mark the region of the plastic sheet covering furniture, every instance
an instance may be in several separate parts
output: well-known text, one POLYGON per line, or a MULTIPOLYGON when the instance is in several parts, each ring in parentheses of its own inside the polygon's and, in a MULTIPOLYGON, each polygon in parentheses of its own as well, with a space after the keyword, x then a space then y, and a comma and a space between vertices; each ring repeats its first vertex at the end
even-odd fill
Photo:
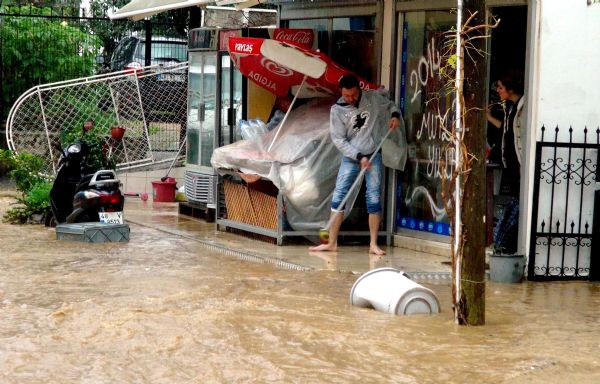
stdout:
POLYGON ((330 201, 341 156, 329 138, 329 112, 331 105, 336 101, 328 99, 315 99, 297 108, 291 112, 270 152, 266 152, 274 136, 275 129, 252 140, 243 140, 214 150, 211 162, 220 174, 232 171, 257 175, 272 182, 282 195, 285 207, 287 223, 295 230, 318 230, 328 220, 330 201))
MULTIPOLYGON (((252 140, 243 140, 214 150, 211 163, 221 175, 237 172, 255 175, 270 180, 279 191, 282 202, 277 214, 279 217, 285 210, 285 219, 291 228, 298 233, 307 232, 318 236, 318 229, 325 225, 330 216, 330 203, 341 158, 340 152, 332 143, 329 133, 329 111, 336 99, 318 98, 298 107, 291 112, 270 152, 266 152, 275 134, 275 129, 252 140)), ((348 201, 346 215, 350 212, 356 195, 348 201)), ((260 207, 254 206, 254 212, 264 212, 260 207)))

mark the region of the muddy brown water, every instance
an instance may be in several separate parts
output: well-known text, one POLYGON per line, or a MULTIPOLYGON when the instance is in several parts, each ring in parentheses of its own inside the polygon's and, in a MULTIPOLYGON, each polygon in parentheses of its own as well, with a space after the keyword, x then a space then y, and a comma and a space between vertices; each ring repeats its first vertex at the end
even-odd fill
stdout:
POLYGON ((304 272, 279 269, 272 265, 242 261, 204 248, 196 242, 133 224, 130 243, 96 244, 56 241, 54 230, 38 226, 14 226, 0 223, 0 383, 452 383, 599 383, 600 379, 600 285, 585 282, 502 284, 487 283, 485 327, 463 327, 453 324, 448 283, 422 283, 436 292, 443 310, 439 315, 402 317, 349 306, 348 295, 357 275, 333 272, 304 272))

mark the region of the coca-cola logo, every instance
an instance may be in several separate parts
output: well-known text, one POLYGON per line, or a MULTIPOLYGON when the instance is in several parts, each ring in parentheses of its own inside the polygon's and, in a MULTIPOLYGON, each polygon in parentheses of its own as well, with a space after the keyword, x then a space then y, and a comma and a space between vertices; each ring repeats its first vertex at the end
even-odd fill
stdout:
POLYGON ((283 77, 288 77, 293 75, 293 71, 285 67, 281 66, 274 62, 264 57, 261 60, 261 65, 270 72, 283 77))
POLYGON ((313 42, 314 38, 314 34, 312 30, 304 30, 284 29, 280 29, 275 31, 274 38, 276 40, 293 42, 307 47, 312 47, 313 42))

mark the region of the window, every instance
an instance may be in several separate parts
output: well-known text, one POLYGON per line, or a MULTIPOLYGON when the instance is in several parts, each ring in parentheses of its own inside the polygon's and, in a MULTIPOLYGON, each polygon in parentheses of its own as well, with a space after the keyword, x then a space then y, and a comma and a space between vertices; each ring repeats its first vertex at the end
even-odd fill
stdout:
POLYGON ((456 16, 447 11, 421 11, 406 13, 402 30, 401 67, 401 78, 399 90, 400 106, 405 119, 408 147, 408 160, 403 179, 399 181, 396 221, 397 227, 407 228, 449 236, 449 221, 442 201, 442 179, 444 175, 449 179, 451 175, 454 158, 454 148, 450 147, 448 133, 445 129, 450 127, 453 114, 453 94, 448 94, 446 86, 447 77, 441 75, 440 68, 443 64, 442 47, 444 35, 455 25, 456 16))
POLYGON ((377 83, 377 66, 378 62, 376 54, 375 37, 375 16, 359 16, 328 19, 317 19, 289 20, 288 24, 289 28, 310 28, 315 30, 319 50, 331 57, 333 61, 371 82, 377 83))
MULTIPOLYGON (((151 54, 152 58, 157 60, 164 59, 175 60, 173 61, 183 62, 187 61, 187 44, 184 42, 180 43, 172 42, 156 42, 152 41, 151 54)), ((145 59, 145 43, 141 42, 138 49, 141 59, 145 59)))

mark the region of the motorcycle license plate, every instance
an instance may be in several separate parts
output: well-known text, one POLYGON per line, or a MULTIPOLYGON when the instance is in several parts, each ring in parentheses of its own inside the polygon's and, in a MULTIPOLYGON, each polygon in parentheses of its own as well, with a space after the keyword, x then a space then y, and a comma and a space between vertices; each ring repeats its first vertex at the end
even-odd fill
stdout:
POLYGON ((99 212, 99 218, 101 223, 114 224, 123 224, 123 212, 121 211, 119 212, 99 212))

